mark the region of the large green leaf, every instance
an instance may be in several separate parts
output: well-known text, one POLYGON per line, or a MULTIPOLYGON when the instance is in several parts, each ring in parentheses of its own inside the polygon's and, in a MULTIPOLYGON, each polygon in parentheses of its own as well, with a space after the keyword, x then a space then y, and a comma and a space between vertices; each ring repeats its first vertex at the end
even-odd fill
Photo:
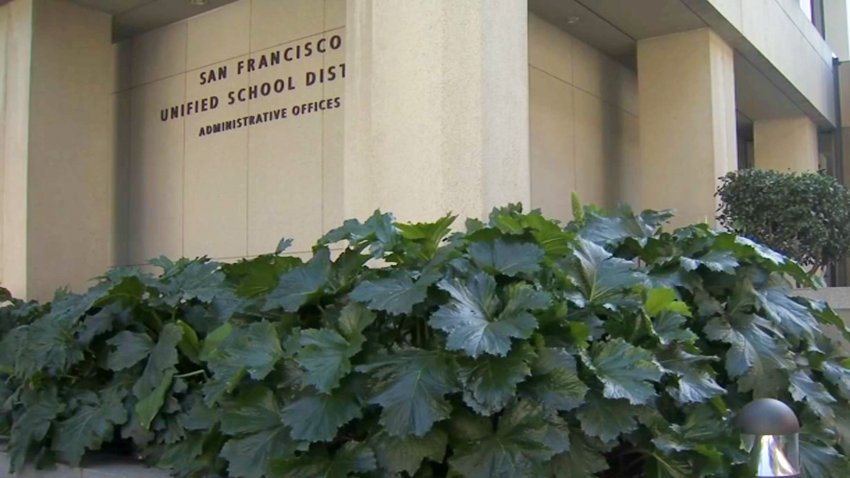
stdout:
MULTIPOLYGON (((556 412, 546 410, 545 407, 540 407, 543 414, 545 423, 543 431, 543 442, 549 450, 546 459, 569 450, 571 447, 570 437, 571 431, 568 423, 561 415, 556 412)), ((539 407, 536 403, 534 407, 539 407)))
POLYGON ((320 248, 308 262, 287 272, 280 277, 277 287, 266 296, 265 310, 280 308, 288 312, 295 312, 321 292, 322 288, 328 281, 331 268, 330 253, 327 248, 320 248))
POLYGON ((326 286, 326 291, 335 294, 349 290, 361 280, 361 275, 368 271, 364 266, 369 261, 370 257, 366 254, 362 254, 359 249, 345 249, 337 258, 334 262, 328 282, 326 286))
POLYGON ((150 337, 146 334, 140 333, 136 333, 125 330, 117 334, 106 342, 113 348, 108 357, 106 364, 109 369, 115 371, 119 371, 131 367, 141 361, 148 357, 154 344, 150 337))
POLYGON ((85 316, 81 322, 79 331, 77 335, 78 341, 87 348, 95 338, 103 335, 113 329, 117 320, 122 322, 127 319, 128 311, 122 303, 118 302, 114 302, 102 308, 94 314, 85 316))
POLYGON ((447 356, 439 352, 432 352, 415 349, 402 349, 376 359, 358 367, 358 371, 370 373, 374 380, 374 393, 369 402, 382 406, 380 421, 387 433, 393 436, 423 436, 430 431, 435 423, 448 417, 452 409, 445 395, 456 391, 456 366, 447 356))
POLYGON ((622 434, 635 430, 638 424, 635 418, 637 409, 629 404, 627 400, 611 400, 593 395, 588 398, 586 403, 575 412, 580 422, 582 430, 589 436, 600 438, 604 442, 611 442, 622 434))
POLYGON ((134 409, 138 417, 139 422, 142 427, 146 429, 150 429, 151 423, 159 412, 165 401, 166 395, 172 385, 174 372, 171 370, 166 370, 160 384, 146 396, 140 399, 137 403, 134 409))
POLYGON ((354 396, 346 390, 339 389, 330 394, 306 394, 285 407, 282 412, 282 422, 291 429, 291 436, 296 440, 311 442, 328 442, 334 439, 339 428, 362 414, 361 407, 354 396))
POLYGON ((850 369, 843 365, 832 360, 824 360, 821 364, 820 369, 826 379, 838 388, 843 398, 850 399, 850 369))
POLYGON ((516 478, 541 476, 544 469, 544 463, 556 453, 546 443, 546 419, 542 409, 526 402, 520 402, 507 410, 500 418, 497 429, 476 441, 457 445, 454 456, 448 460, 452 470, 467 478, 516 478))
POLYGON ((570 449, 555 456, 550 462, 548 466, 549 473, 556 478, 595 478, 597 473, 608 469, 608 463, 603 453, 607 451, 603 444, 598 440, 591 438, 580 432, 573 430, 570 434, 570 449))
POLYGON ((551 303, 548 294, 533 289, 525 284, 512 284, 507 291, 506 303, 501 312, 497 313, 499 302, 495 292, 496 283, 492 276, 479 272, 468 281, 462 282, 457 279, 440 281, 439 288, 449 293, 451 300, 432 315, 429 322, 431 326, 442 330, 448 333, 446 348, 450 350, 462 350, 471 357, 477 357, 482 354, 498 355, 505 356, 511 348, 511 338, 529 338, 538 325, 536 318, 528 311, 543 309, 551 303))
POLYGON ((195 468, 197 458, 203 453, 204 435, 197 433, 192 433, 184 439, 177 443, 167 448, 159 459, 156 464, 158 467, 172 470, 176 474, 178 473, 188 475, 199 470, 195 468))
MULTIPOLYGON (((653 445, 662 452, 667 454, 690 450, 699 449, 707 443, 715 442, 718 438, 734 430, 724 427, 718 427, 717 424, 725 419, 711 403, 700 405, 683 406, 682 410, 686 416, 683 424, 674 423, 670 424, 665 421, 655 421, 652 431, 655 436, 652 440, 653 445)), ((733 457, 729 457, 730 464, 733 457)))
POLYGON ((60 413, 64 411, 66 405, 58 399, 56 387, 50 387, 42 391, 25 391, 22 395, 22 402, 27 406, 22 414, 14 421, 8 450, 10 454, 9 464, 11 473, 23 469, 31 445, 44 439, 51 425, 60 413))
POLYGON ((690 344, 697 340, 698 336, 687 326, 687 319, 678 313, 670 312, 665 311, 652 320, 652 329, 662 345, 665 346, 675 343, 683 343, 690 344))
POLYGON ((722 240, 718 240, 718 244, 723 244, 725 248, 735 250, 739 252, 745 251, 753 256, 777 266, 784 264, 788 259, 780 253, 773 250, 746 237, 729 234, 721 235, 722 240), (727 244, 727 241, 732 241, 731 245, 727 244))
POLYGON ((374 453, 366 444, 353 441, 348 441, 332 455, 323 450, 316 450, 292 460, 276 460, 271 467, 271 475, 280 478, 301 478, 310 477, 333 478, 348 478, 353 475, 358 476, 375 470, 377 466, 374 453))
POLYGON ((321 392, 327 393, 339 385, 339 381, 351 371, 351 358, 358 353, 366 340, 363 334, 364 329, 376 319, 375 315, 358 304, 348 304, 341 312, 337 322, 339 331, 326 328, 305 330, 301 332, 299 343, 301 347, 297 353, 297 361, 306 371, 305 382, 314 386, 321 392))
POLYGON ((592 347, 590 359, 586 365, 592 370, 603 384, 603 395, 607 398, 614 399, 625 398, 633 404, 646 404, 656 395, 654 385, 650 382, 657 382, 661 377, 663 373, 650 351, 632 345, 619 338, 600 344, 596 344, 592 347))
MULTIPOLYGON (((489 225, 504 234, 509 235, 514 235, 518 236, 524 234, 526 230, 523 219, 522 210, 522 204, 512 204, 502 207, 497 207, 492 210, 489 216, 489 225)), ((471 229, 468 224, 466 229, 471 229)))
POLYGON ((359 339, 350 341, 334 330, 326 329, 310 329, 301 332, 300 341, 301 348, 298 353, 298 362, 307 372, 306 379, 308 383, 314 386, 322 393, 328 393, 339 385, 339 381, 351 371, 350 358, 359 352, 364 340, 361 336, 359 339))
POLYGON ((823 384, 815 382, 812 378, 811 371, 799 370, 790 375, 790 382, 789 391, 793 399, 798 402, 805 402, 814 413, 823 418, 834 418, 833 404, 838 402, 826 389, 823 384))
POLYGON ((485 417, 477 414, 466 407, 456 407, 452 412, 451 418, 446 423, 447 430, 450 438, 450 443, 469 443, 479 441, 492 434, 494 420, 490 417, 485 417))
POLYGON ((665 352, 661 357, 660 363, 663 368, 677 375, 677 385, 669 387, 668 392, 675 400, 681 404, 704 402, 714 397, 726 394, 726 390, 718 384, 712 375, 712 368, 702 365, 707 362, 717 361, 716 357, 701 356, 693 355, 679 348, 665 352))
POLYGON ((127 414, 121 400, 121 396, 116 393, 107 393, 99 397, 93 393, 87 392, 79 399, 81 403, 70 417, 57 423, 52 446, 59 459, 72 465, 78 465, 86 449, 93 450, 99 449, 102 443, 112 439, 114 426, 124 423, 127 419, 127 414))
POLYGON ((40 372, 46 372, 52 374, 60 373, 84 359, 82 347, 74 338, 77 317, 71 315, 84 306, 76 307, 70 304, 64 313, 54 312, 44 316, 20 330, 26 330, 25 335, 19 338, 27 345, 18 349, 15 365, 15 374, 26 379, 40 372))
POLYGON ((538 351, 536 360, 532 364, 532 376, 525 381, 520 388, 524 392, 549 408, 560 411, 569 411, 583 404, 588 388, 580 379, 577 372, 575 358, 565 350, 560 348, 545 348, 538 351))
POLYGON ((394 250, 400 241, 401 237, 391 214, 383 214, 377 210, 363 223, 355 219, 345 220, 342 226, 332 230, 319 239, 317 245, 326 246, 344 240, 349 241, 349 250, 361 250, 368 249, 372 258, 381 258, 386 254, 394 250))
POLYGON ((486 355, 475 359, 468 359, 462 360, 458 371, 460 380, 463 386, 463 399, 465 403, 479 414, 488 416, 500 411, 513 400, 516 394, 517 385, 527 378, 531 373, 529 362, 534 359, 534 352, 526 348, 518 348, 505 357, 490 356, 486 355))
POLYGON ((178 418, 183 427, 191 431, 209 430, 219 424, 221 416, 220 411, 217 407, 210 407, 204 402, 200 392, 196 391, 184 399, 183 404, 184 413, 178 416, 178 418))
POLYGON ((47 321, 54 322, 60 322, 68 324, 75 324, 83 317, 85 313, 94 307, 109 293, 111 285, 106 282, 102 282, 95 285, 83 294, 68 293, 62 290, 57 291, 49 311, 44 317, 47 321))
POLYGON ((214 383, 226 384, 226 388, 231 389, 237 384, 242 374, 246 373, 256 380, 261 380, 269 374, 283 355, 279 338, 276 329, 269 323, 264 320, 259 322, 252 323, 246 327, 233 328, 223 341, 216 352, 212 353, 208 364, 214 376, 214 383))
POLYGON ((182 302, 196 300, 209 304, 217 295, 223 291, 222 287, 225 277, 220 270, 220 264, 213 262, 190 261, 183 267, 178 267, 166 273, 166 279, 157 285, 162 293, 162 300, 168 305, 173 307, 182 302))
POLYGON ((421 281, 414 283, 408 274, 401 272, 393 274, 389 277, 372 281, 363 281, 353 289, 350 296, 355 301, 367 303, 369 308, 373 310, 383 311, 393 314, 409 314, 415 305, 424 301, 427 295, 427 289, 430 283, 421 281))
POLYGON ((658 316, 664 312, 674 313, 690 317, 691 313, 686 303, 680 300, 674 290, 669 288, 653 288, 648 291, 645 305, 646 313, 653 317, 658 316))
POLYGON ((164 380, 166 373, 174 367, 178 361, 177 345, 181 341, 183 332, 181 327, 176 324, 168 324, 163 327, 156 345, 150 351, 149 357, 142 375, 133 387, 133 392, 137 398, 143 399, 160 387, 164 380))
POLYGON ((480 267, 493 273, 498 273, 513 277, 519 274, 527 274, 537 272, 544 255, 544 251, 536 245, 530 243, 512 242, 499 238, 492 242, 475 242, 469 248, 469 253, 472 259, 480 267))
POLYGON ((199 358, 204 361, 208 361, 213 357, 219 354, 218 350, 221 344, 232 334, 234 329, 232 324, 226 321, 225 323, 216 328, 208 333, 204 339, 199 354, 199 358))
POLYGON ((781 388, 774 371, 791 368, 787 356, 787 348, 770 333, 772 325, 766 320, 755 315, 739 314, 727 319, 717 317, 708 321, 704 328, 705 335, 710 339, 727 343, 730 347, 726 354, 725 367, 731 378, 745 377, 749 380, 743 381, 742 391, 758 388, 758 396, 770 396, 781 388))
POLYGON ((447 215, 432 223, 396 224, 401 237, 411 242, 420 245, 419 252, 419 258, 427 260, 433 257, 434 254, 445 237, 450 232, 450 228, 457 216, 447 215))
POLYGON ((235 285, 234 292, 240 297, 255 297, 270 292, 277 286, 280 275, 301 264, 300 260, 296 257, 267 254, 248 260, 242 260, 236 263, 222 265, 222 269, 226 274, 228 282, 235 285))
POLYGON ((234 436, 253 433, 270 428, 275 428, 282 425, 280 421, 280 407, 272 391, 262 386, 257 386, 244 392, 227 404, 220 416, 221 428, 225 434, 234 436))
POLYGON ((653 478, 691 478, 695 475, 691 464, 686 460, 681 457, 667 455, 657 452, 650 453, 645 476, 653 478))
POLYGON ((298 445, 290 437, 288 431, 281 421, 280 408, 272 392, 265 388, 255 388, 239 397, 235 402, 221 417, 221 426, 223 432, 234 437, 227 441, 221 451, 221 456, 229 462, 228 470, 229 476, 244 478, 259 478, 267 473, 271 460, 276 459, 291 458, 298 445))
POLYGON ((378 464, 384 469, 391 473, 407 472, 412 477, 420 467, 422 462, 426 458, 438 463, 442 462, 447 450, 448 436, 445 432, 436 428, 434 428, 425 435, 421 437, 410 435, 403 437, 392 436, 382 432, 373 439, 372 447, 375 451, 378 464))
POLYGON ((598 244, 613 245, 619 245, 628 238, 636 240, 640 244, 644 244, 658 229, 662 223, 667 221, 673 214, 669 211, 645 211, 636 216, 628 207, 622 207, 617 215, 609 216, 604 216, 590 211, 586 212, 586 224, 581 231, 581 238, 598 244))
POLYGON ((779 324, 784 331, 797 337, 801 336, 812 337, 818 330, 818 323, 806 307, 794 301, 789 295, 790 291, 786 288, 780 287, 772 287, 755 293, 760 305, 764 308, 768 318, 779 324))
POLYGON ((539 246, 545 251, 546 256, 553 259, 560 258, 570 253, 572 248, 572 243, 575 236, 573 232, 566 231, 559 226, 558 222, 544 217, 539 210, 534 210, 522 217, 522 222, 524 227, 529 230, 539 246))
POLYGON ((732 251, 724 250, 712 249, 702 255, 694 258, 682 257, 681 262, 683 268, 688 271, 695 270, 701 266, 705 266, 709 271, 722 272, 728 274, 734 274, 736 269, 740 265, 735 255, 732 251))
POLYGON ((601 246, 584 239, 580 239, 573 253, 574 262, 568 270, 570 276, 581 292, 585 300, 590 303, 605 303, 624 291, 644 282, 646 278, 644 274, 639 271, 636 263, 623 259, 615 257, 601 246))
POLYGON ((850 462, 830 444, 835 438, 815 420, 809 422, 805 422, 801 431, 799 440, 800 464, 805 478, 836 478, 850 476, 850 462))
POLYGON ((850 411, 845 407, 836 407, 834 411, 834 417, 830 419, 821 419, 821 422, 827 427, 834 430, 837 442, 844 450, 850 443, 850 411))

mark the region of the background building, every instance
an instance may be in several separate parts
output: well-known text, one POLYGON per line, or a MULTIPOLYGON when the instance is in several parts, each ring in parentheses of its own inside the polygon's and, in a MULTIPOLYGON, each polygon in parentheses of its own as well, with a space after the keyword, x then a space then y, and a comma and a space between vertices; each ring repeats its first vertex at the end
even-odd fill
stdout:
POLYGON ((569 219, 569 194, 576 190, 583 200, 611 207, 624 200, 638 207, 677 208, 679 223, 714 219, 716 179, 729 170, 747 166, 799 170, 825 168, 842 176, 842 110, 841 79, 850 72, 835 62, 850 58, 848 0, 151 0, 0 0, 0 283, 19 295, 45 299, 61 284, 79 288, 109 266, 142 264, 152 256, 208 256, 225 261, 272 251, 281 235, 294 238, 293 253, 307 253, 315 238, 347 217, 364 217, 377 208, 393 211, 401 220, 430 220, 451 210, 464 216, 483 216, 492 206, 519 201, 562 219, 569 219))

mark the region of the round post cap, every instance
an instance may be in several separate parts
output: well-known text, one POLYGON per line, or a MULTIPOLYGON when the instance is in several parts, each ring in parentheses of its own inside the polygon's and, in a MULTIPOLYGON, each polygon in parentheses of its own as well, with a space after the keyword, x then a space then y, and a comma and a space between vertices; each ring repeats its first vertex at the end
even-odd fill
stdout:
POLYGON ((736 418, 736 423, 745 434, 760 435, 785 435, 799 433, 800 429, 798 418, 790 407, 781 401, 769 398, 755 400, 744 407, 736 418))

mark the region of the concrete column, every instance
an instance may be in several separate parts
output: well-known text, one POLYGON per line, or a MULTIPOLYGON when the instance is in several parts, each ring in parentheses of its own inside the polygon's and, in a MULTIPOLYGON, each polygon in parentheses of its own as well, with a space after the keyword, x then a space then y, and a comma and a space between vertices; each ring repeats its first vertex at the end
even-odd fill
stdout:
POLYGON ((0 85, 4 99, 0 124, 0 209, 3 215, 0 230, 0 283, 21 298, 50 299, 57 287, 68 286, 75 290, 85 289, 89 280, 101 274, 114 263, 112 241, 114 217, 112 184, 114 180, 113 119, 113 47, 111 41, 111 16, 60 0, 15 0, 0 7, 0 44, 6 43, 0 72, 5 73, 0 85))
MULTIPOLYGON (((3 188, 3 169, 2 165, 5 163, 6 137, 6 77, 8 68, 6 51, 7 49, 10 26, 10 14, 11 8, 7 5, 0 5, 0 217, 2 219, 3 201, 3 196, 2 192, 3 188)), ((2 284, 3 268, 2 252, 3 234, 4 229, 0 218, 0 282, 2 284)))
POLYGON ((719 177, 736 168, 737 162, 733 50, 718 36, 707 28, 638 41, 638 61, 640 157, 637 193, 639 197, 629 199, 639 207, 658 209, 672 208, 676 210, 674 226, 706 221, 713 225, 717 203, 714 195, 719 177))
POLYGON ((67 286, 74 290, 84 290, 90 285, 89 281, 114 264, 113 242, 115 161, 114 140, 114 52, 112 44, 112 20, 110 15, 61 0, 34 0, 34 13, 30 97, 30 119, 28 160, 27 267, 28 296, 39 299, 51 298, 56 287, 67 286))
POLYGON ((344 214, 348 217, 364 217, 377 208, 395 213, 402 220, 431 220, 449 211, 465 216, 482 217, 493 207, 517 201, 530 205, 527 32, 527 4, 525 0, 428 0, 400 2, 396 0, 353 0, 348 2, 346 30, 348 71, 345 92, 344 214))
POLYGON ((798 172, 807 171, 816 171, 818 167, 818 142, 817 127, 808 117, 800 116, 791 118, 782 118, 754 121, 754 145, 755 167, 763 169, 798 172))
POLYGON ((0 283, 15 295, 21 297, 27 297, 27 201, 28 187, 27 174, 29 139, 30 68, 31 64, 33 9, 33 0, 17 0, 0 7, 0 17, 4 18, 5 30, 4 91, 0 91, 5 98, 2 111, 4 126, 0 143, 2 147, 0 154, 2 177, 0 203, 2 218, 0 225, 0 267, 2 271, 0 283))

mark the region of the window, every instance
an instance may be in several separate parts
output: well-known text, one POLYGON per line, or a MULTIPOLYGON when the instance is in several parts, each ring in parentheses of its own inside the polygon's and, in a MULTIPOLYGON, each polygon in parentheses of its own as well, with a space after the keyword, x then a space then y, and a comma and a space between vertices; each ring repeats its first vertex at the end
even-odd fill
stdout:
POLYGON ((823 0, 798 0, 798 3, 805 16, 809 19, 816 28, 819 33, 824 37, 825 27, 823 5, 823 0))
POLYGON ((813 20, 813 0, 799 0, 800 7, 808 19, 811 21, 813 20))

